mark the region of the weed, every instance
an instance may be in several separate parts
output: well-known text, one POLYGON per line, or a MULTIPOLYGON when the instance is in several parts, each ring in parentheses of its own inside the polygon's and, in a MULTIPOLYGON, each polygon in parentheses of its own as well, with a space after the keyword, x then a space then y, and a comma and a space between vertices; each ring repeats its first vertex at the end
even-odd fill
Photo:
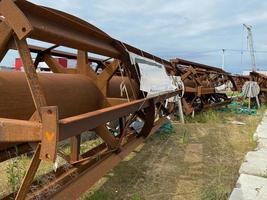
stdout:
POLYGON ((190 134, 187 129, 183 129, 182 132, 181 136, 180 134, 179 142, 182 144, 187 144, 188 143, 190 138, 190 134))
POLYGON ((110 193, 99 191, 96 192, 92 195, 85 198, 85 200, 108 200, 112 199, 112 195, 110 193))
POLYGON ((8 184, 13 192, 17 190, 18 190, 20 184, 26 172, 24 164, 25 164, 25 161, 27 161, 27 157, 26 156, 23 156, 12 159, 7 165, 6 170, 7 177, 8 183, 8 184))
POLYGON ((216 181, 216 183, 211 183, 202 191, 200 199, 203 200, 222 200, 227 199, 228 195, 227 191, 225 190, 225 186, 222 184, 216 181))
POLYGON ((141 196, 137 193, 135 194, 131 197, 131 200, 142 200, 141 196))
POLYGON ((208 111, 197 114, 193 119, 191 116, 187 116, 186 119, 187 122, 192 123, 201 123, 216 122, 220 122, 222 120, 221 117, 220 113, 213 110, 208 110, 208 111))

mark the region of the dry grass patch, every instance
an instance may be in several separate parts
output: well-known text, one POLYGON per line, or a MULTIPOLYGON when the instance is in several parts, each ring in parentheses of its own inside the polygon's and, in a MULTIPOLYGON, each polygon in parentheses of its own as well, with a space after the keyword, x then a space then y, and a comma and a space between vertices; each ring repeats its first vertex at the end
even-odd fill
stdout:
POLYGON ((197 199, 206 200, 222 200, 227 199, 238 177, 238 171, 245 154, 250 150, 255 148, 255 143, 251 138, 261 118, 263 112, 263 108, 257 116, 239 115, 229 112, 209 111, 199 115, 194 119, 189 119, 190 123, 183 125, 174 123, 175 133, 170 134, 162 133, 158 133, 150 138, 141 150, 137 151, 131 155, 131 159, 127 159, 116 167, 97 184, 81 199, 92 200, 102 200, 106 199, 115 200, 137 199, 152 200, 193 200, 197 199), (237 125, 230 123, 233 121, 245 122, 245 125, 237 125))

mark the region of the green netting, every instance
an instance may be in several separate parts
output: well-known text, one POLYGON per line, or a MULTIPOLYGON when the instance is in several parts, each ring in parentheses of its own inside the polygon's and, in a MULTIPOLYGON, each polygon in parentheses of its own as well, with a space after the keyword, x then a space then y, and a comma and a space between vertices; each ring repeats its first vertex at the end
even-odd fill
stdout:
POLYGON ((169 134, 174 132, 174 128, 171 122, 166 122, 166 123, 162 125, 159 131, 163 133, 169 133, 169 134))
POLYGON ((228 106, 223 108, 219 108, 218 111, 225 112, 230 112, 228 111, 238 114, 255 115, 257 115, 257 111, 256 107, 253 107, 249 109, 245 104, 244 106, 244 103, 236 101, 232 101, 234 102, 231 102, 228 106))

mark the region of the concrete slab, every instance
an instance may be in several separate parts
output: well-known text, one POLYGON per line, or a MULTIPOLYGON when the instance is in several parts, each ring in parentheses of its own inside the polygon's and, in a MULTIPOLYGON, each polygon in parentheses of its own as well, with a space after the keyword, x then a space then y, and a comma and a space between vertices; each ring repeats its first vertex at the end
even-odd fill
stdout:
POLYGON ((267 139, 264 139, 260 138, 259 140, 258 138, 258 143, 257 150, 266 149, 267 151, 267 139))
POLYGON ((232 192, 230 197, 229 200, 243 200, 243 194, 241 189, 239 188, 235 188, 232 192))
POLYGON ((240 176, 237 182, 236 188, 233 191, 229 199, 230 200, 267 200, 267 111, 266 111, 262 120, 252 138, 258 142, 258 146, 255 151, 249 151, 245 157, 245 160, 241 166, 239 170, 240 176))
POLYGON ((266 139, 267 139, 267 124, 265 125, 259 125, 255 133, 254 134, 253 139, 256 140, 261 139, 259 138, 266 139))
MULTIPOLYGON (((241 174, 238 180, 237 184, 237 188, 241 190, 242 196, 242 200, 266 200, 267 198, 267 179, 265 178, 254 176, 249 175, 241 174)), ((237 196, 238 199, 241 196, 237 196)))
POLYGON ((257 154, 253 153, 255 154, 248 154, 246 157, 246 161, 244 162, 243 163, 240 168, 239 171, 240 174, 246 174, 258 176, 266 176, 267 179, 267 156, 263 156, 263 154, 257 154))
POLYGON ((254 158, 264 159, 267 160, 267 149, 263 148, 263 149, 255 151, 252 151, 248 152, 246 156, 245 155, 245 160, 247 161, 254 158))

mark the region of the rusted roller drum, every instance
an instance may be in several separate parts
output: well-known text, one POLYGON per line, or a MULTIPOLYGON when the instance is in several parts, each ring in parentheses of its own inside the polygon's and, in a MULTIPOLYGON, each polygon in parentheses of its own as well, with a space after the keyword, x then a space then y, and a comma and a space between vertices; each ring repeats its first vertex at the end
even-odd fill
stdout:
POLYGON ((130 79, 128 77, 114 76, 113 76, 111 80, 109 82, 107 96, 113 98, 127 98, 126 92, 125 89, 127 90, 128 95, 130 99, 134 98, 134 96, 133 92, 135 93, 137 97, 140 96, 141 91, 139 90, 139 86, 135 80, 131 79, 131 81, 130 83, 130 79), (132 90, 131 88, 131 84, 132 82, 132 90))
MULTIPOLYGON (((100 109, 104 104, 104 97, 100 91, 90 78, 82 75, 61 74, 43 73, 39 73, 38 77, 46 98, 47 104, 51 106, 58 106, 59 110, 59 119, 64 118, 100 109)), ((32 98, 26 79, 25 74, 21 72, 0 72, 0 90, 1 94, 0 103, 0 118, 21 119, 28 120, 35 111, 35 107, 32 98)))

